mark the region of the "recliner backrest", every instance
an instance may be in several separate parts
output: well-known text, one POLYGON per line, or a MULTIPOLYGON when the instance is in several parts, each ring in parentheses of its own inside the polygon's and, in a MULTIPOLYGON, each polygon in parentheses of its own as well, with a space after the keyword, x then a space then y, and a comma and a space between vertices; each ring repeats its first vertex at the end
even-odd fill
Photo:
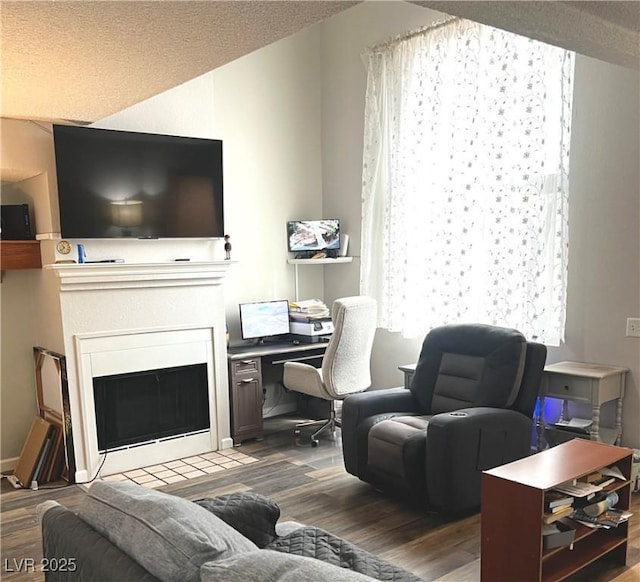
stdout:
POLYGON ((334 331, 325 353, 322 364, 322 372, 323 382, 327 391, 338 399, 348 394, 365 390, 371 386, 370 363, 371 355, 376 326, 377 303, 373 298, 362 296, 356 296, 336 299, 332 306, 332 317, 334 331))
POLYGON ((524 373, 527 348, 526 338, 517 330, 481 324, 453 324, 432 329, 425 338, 410 389, 427 414, 438 414, 463 408, 485 406, 509 409, 516 401, 524 373))

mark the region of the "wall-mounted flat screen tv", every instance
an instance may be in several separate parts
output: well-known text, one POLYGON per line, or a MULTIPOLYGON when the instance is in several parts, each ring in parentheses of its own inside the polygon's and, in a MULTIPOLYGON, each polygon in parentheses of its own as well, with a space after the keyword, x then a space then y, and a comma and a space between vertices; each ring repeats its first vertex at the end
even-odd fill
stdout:
POLYGON ((73 126, 53 125, 61 228, 61 235, 65 238, 211 238, 224 236, 222 142, 218 140, 119 131, 73 126))
POLYGON ((284 334, 288 334, 290 330, 289 315, 289 307, 288 300, 275 300, 269 301, 246 303, 239 304, 240 317, 241 335, 243 340, 255 339, 260 342, 267 338, 284 334))
POLYGON ((289 221, 287 225, 288 239, 288 248, 290 252, 320 251, 331 250, 339 250, 340 246, 340 224, 339 219, 325 219, 323 220, 303 220, 289 221))

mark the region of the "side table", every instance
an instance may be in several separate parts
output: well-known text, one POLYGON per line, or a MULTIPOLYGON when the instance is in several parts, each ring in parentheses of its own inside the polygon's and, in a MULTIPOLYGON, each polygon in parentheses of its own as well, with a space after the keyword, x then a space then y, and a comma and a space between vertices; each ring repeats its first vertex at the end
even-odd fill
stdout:
POLYGON ((398 366, 398 369, 403 372, 404 378, 404 388, 409 389, 414 374, 416 369, 416 363, 411 364, 398 366))
POLYGON ((538 449, 541 450, 544 430, 544 401, 546 397, 562 399, 561 421, 569 421, 568 402, 572 401, 585 403, 591 405, 591 424, 589 430, 590 440, 616 444, 620 443, 622 432, 622 403, 624 394, 626 375, 629 370, 623 367, 566 361, 545 366, 540 395, 540 406, 538 430, 538 449), (601 405, 612 400, 617 400, 615 427, 612 429, 600 428, 600 415, 601 405))

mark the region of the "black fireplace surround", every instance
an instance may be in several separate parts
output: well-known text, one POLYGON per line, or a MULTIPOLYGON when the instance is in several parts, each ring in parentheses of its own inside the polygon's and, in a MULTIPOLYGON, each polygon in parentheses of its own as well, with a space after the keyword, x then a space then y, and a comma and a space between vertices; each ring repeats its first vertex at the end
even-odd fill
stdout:
POLYGON ((207 363, 97 377, 93 379, 96 422, 98 439, 99 452, 195 432, 210 428, 207 371, 207 363))

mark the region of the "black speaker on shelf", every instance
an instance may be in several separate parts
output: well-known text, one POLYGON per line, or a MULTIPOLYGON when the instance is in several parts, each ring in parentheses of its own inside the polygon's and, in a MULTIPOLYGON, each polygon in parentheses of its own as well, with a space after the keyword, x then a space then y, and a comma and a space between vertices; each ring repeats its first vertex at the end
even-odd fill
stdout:
POLYGON ((30 240, 34 238, 31 222, 29 208, 29 204, 2 204, 0 207, 0 240, 30 240))

